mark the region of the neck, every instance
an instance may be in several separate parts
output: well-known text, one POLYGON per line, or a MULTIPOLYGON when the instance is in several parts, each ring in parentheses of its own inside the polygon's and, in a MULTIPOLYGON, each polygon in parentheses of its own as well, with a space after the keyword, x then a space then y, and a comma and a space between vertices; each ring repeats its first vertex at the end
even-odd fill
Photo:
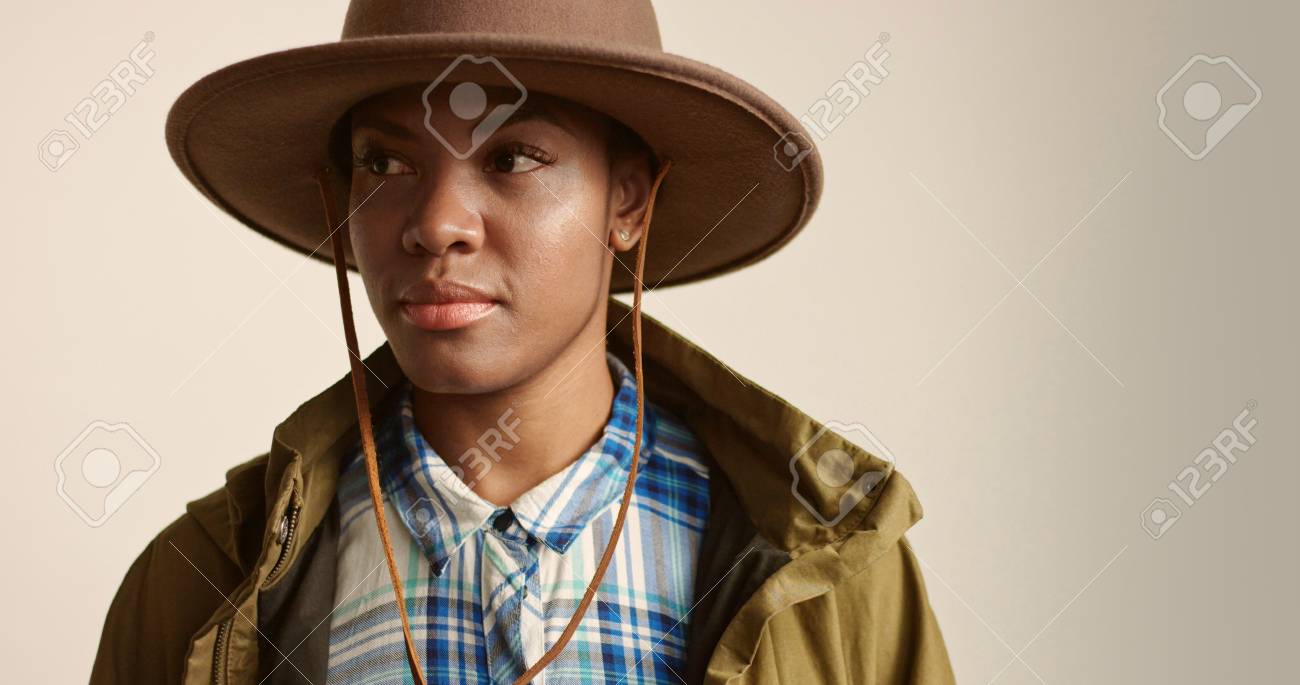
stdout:
MULTIPOLYGON (((462 479, 482 498, 497 506, 507 506, 538 484, 573 463, 600 438, 609 419, 616 389, 606 360, 604 325, 588 325, 559 356, 531 377, 511 387, 488 393, 474 395, 431 393, 413 387, 413 411, 416 425, 430 445, 448 464, 463 471, 462 479)), ((605 316, 603 305, 592 319, 593 324, 603 324, 605 316)))

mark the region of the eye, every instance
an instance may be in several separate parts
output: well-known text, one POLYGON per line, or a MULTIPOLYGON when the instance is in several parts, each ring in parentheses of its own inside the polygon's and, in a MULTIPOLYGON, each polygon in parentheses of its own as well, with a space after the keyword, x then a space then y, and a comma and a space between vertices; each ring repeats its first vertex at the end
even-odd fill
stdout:
POLYGON ((414 173, 413 169, 408 165, 394 157, 381 153, 367 152, 354 159, 354 166, 365 169, 372 174, 382 176, 414 173))
POLYGON ((525 173, 554 162, 554 157, 539 148, 520 143, 513 143, 493 153, 488 161, 486 171, 511 174, 525 173))

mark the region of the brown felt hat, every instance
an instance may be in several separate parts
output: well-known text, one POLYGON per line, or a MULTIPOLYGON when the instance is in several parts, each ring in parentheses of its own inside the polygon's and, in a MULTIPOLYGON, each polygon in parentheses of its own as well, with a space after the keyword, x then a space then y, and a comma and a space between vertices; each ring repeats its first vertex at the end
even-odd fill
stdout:
MULTIPOLYGON (((417 83, 447 85, 468 81, 560 97, 612 116, 642 137, 660 158, 672 159, 672 172, 663 180, 654 213, 655 246, 646 253, 645 287, 695 281, 752 264, 775 251, 800 231, 816 207, 822 186, 821 158, 797 118, 750 84, 715 67, 662 51, 656 16, 649 0, 352 0, 339 41, 281 51, 242 61, 203 77, 178 97, 168 116, 165 135, 171 155, 187 178, 214 203, 253 229, 299 251, 329 262, 328 235, 315 176, 331 164, 330 141, 336 125, 352 105, 374 94, 417 83)), ((618 253, 625 267, 612 269, 611 292, 631 291, 634 253, 618 253)), ((509 115, 498 108, 483 118, 489 136, 494 118, 509 115)))

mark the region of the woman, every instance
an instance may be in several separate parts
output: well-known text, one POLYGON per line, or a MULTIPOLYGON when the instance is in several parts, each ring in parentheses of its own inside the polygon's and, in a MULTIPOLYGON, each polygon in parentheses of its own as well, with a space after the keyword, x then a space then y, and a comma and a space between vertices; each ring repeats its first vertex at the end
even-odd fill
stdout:
POLYGON ((266 55, 217 71, 183 93, 168 119, 168 144, 180 168, 210 199, 254 229, 316 258, 331 244, 352 372, 278 425, 269 453, 229 471, 226 486, 193 503, 133 563, 108 613, 92 682, 449 682, 792 682, 951 682, 947 653, 903 532, 921 516, 913 491, 891 464, 837 435, 651 319, 641 317, 642 288, 703 279, 757 261, 791 239, 814 210, 821 187, 820 162, 792 116, 752 87, 712 67, 661 52, 655 14, 647 1, 507 2, 357 0, 350 5, 341 42, 266 55), (346 272, 357 268, 388 342, 363 360, 357 350, 346 272), (608 295, 633 289, 631 309, 608 295))

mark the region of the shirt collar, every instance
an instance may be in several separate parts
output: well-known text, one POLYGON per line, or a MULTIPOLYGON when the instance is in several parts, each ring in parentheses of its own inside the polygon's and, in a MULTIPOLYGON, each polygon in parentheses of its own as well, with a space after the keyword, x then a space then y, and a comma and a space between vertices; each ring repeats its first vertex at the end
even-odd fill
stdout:
MULTIPOLYGON (((461 476, 467 474, 471 480, 491 462, 473 449, 450 464, 437 454, 421 434, 414 420, 410 381, 404 381, 396 411, 386 418, 377 440, 380 455, 389 455, 381 469, 382 481, 405 526, 424 551, 435 573, 440 575, 459 548, 507 507, 497 507, 472 491, 461 476)), ((600 437, 574 462, 517 498, 510 508, 520 529, 563 555, 594 518, 620 499, 630 470, 637 418, 635 377, 620 358, 607 351, 606 357, 616 388, 609 418, 600 437)), ((647 402, 638 470, 643 469, 653 449, 653 415, 647 402)), ((508 446, 516 420, 503 416, 498 429, 508 446)))

